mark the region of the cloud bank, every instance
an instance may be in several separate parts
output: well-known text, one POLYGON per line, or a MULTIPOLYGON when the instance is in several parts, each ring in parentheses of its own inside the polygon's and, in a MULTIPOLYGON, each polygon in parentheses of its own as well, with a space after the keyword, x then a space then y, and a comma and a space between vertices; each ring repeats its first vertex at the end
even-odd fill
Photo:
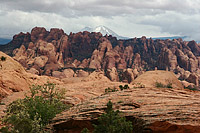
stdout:
POLYGON ((177 35, 184 36, 188 36, 188 39, 200 41, 200 19, 200 0, 128 0, 123 0, 125 1, 117 0, 88 0, 84 1, 78 0, 34 0, 0 0, 0 37, 11 37, 15 34, 21 31, 26 32, 30 32, 31 29, 36 26, 42 26, 48 29, 53 27, 62 28, 67 33, 72 32, 76 32, 87 26, 94 27, 100 25, 104 25, 108 27, 120 35, 130 37, 139 37, 144 35, 148 37, 171 36, 177 35))

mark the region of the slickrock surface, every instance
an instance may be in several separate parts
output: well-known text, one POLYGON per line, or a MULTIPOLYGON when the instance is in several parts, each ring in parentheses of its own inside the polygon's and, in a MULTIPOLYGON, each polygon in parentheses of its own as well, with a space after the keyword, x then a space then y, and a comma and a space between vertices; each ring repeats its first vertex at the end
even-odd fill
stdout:
POLYGON ((183 89, 183 85, 181 83, 177 78, 173 72, 158 70, 154 71, 148 71, 141 75, 132 82, 131 84, 135 85, 140 84, 145 86, 146 87, 155 87, 157 81, 158 84, 159 83, 164 84, 162 85, 172 84, 172 87, 175 88, 183 89))
MULTIPOLYGON (((59 131, 63 130, 70 131, 76 131, 80 130, 85 126, 91 129, 91 125, 97 118, 99 116, 103 113, 106 107, 107 101, 111 100, 114 105, 114 109, 117 109, 124 113, 122 114, 127 117, 137 117, 141 118, 145 120, 150 124, 151 123, 165 121, 169 122, 168 127, 164 130, 164 127, 159 129, 155 129, 155 125, 151 130, 157 131, 171 131, 167 129, 180 124, 180 129, 184 131, 188 126, 184 125, 190 125, 195 127, 189 129, 194 129, 200 131, 198 127, 200 123, 200 100, 199 102, 200 92, 198 91, 193 91, 181 88, 158 88, 154 87, 138 88, 130 85, 130 89, 115 92, 111 92, 107 94, 102 94, 98 96, 85 101, 81 103, 77 104, 68 111, 60 113, 53 121, 54 128, 59 131)), ((154 71, 150 72, 155 74, 159 73, 160 76, 162 73, 169 74, 171 72, 154 71)), ((148 77, 147 75, 147 80, 151 80, 148 77)), ((176 132, 176 129, 172 130, 176 132)))
POLYGON ((29 87, 33 84, 43 84, 49 81, 56 83, 61 83, 60 81, 52 77, 44 76, 39 76, 34 74, 28 73, 25 70, 20 63, 19 63, 9 56, 4 53, 0 51, 0 57, 6 57, 6 60, 4 61, 0 61, 0 96, 0 100, 4 97, 13 93, 13 92, 17 92, 27 90, 29 90, 29 87))
MULTIPOLYGON (((106 103, 110 100, 114 103, 114 109, 120 110, 124 116, 131 118, 135 117, 139 117, 147 121, 148 124, 152 123, 151 130, 160 132, 175 131, 183 131, 196 132, 200 131, 198 127, 200 124, 200 101, 199 103, 200 92, 184 89, 180 82, 172 72, 156 70, 157 71, 148 71, 139 76, 137 70, 130 71, 133 73, 132 77, 136 78, 131 84, 129 84, 130 89, 105 94, 105 89, 109 87, 113 90, 115 88, 119 90, 119 85, 123 85, 126 83, 118 82, 112 82, 105 76, 103 71, 94 71, 89 76, 66 78, 61 79, 45 76, 40 76, 26 72, 22 66, 10 57, 1 52, 0 51, 0 56, 6 56, 6 61, 1 62, 0 77, 0 90, 1 98, 1 102, 6 105, 0 105, 0 116, 4 116, 3 110, 5 110, 7 105, 18 98, 23 98, 24 94, 28 92, 30 84, 43 84, 49 81, 57 84, 57 88, 66 90, 65 98, 63 102, 67 104, 72 104, 73 106, 69 111, 63 112, 56 117, 52 122, 53 127, 58 130, 72 131, 79 131, 84 127, 92 128, 92 124, 104 111, 106 107, 106 103), (156 81, 165 84, 171 82, 173 88, 157 88, 154 86, 156 81), (159 130, 156 125, 167 125, 168 128, 164 127, 159 130), (160 121, 165 121, 170 123, 163 123, 160 121), (159 122, 161 123, 154 123, 159 122)), ((189 73, 190 77, 195 76, 189 73)), ((127 74, 131 75, 130 72, 127 74)), ((184 71, 185 75, 187 75, 184 71)))

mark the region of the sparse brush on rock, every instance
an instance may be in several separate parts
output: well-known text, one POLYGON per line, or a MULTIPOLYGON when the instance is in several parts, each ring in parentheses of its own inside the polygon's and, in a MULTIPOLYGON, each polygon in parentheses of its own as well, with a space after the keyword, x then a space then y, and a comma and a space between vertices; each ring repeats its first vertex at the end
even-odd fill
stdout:
POLYGON ((85 128, 80 132, 83 133, 89 133, 89 130, 86 128, 85 128))
POLYGON ((119 87, 121 91, 125 89, 129 89, 130 88, 127 84, 123 86, 121 84, 119 87))
POLYGON ((145 88, 145 85, 140 83, 135 83, 133 88, 145 88))
POLYGON ((187 86, 189 87, 184 87, 184 89, 188 89, 194 91, 200 91, 197 86, 187 86))
POLYGON ((171 84, 170 82, 166 85, 160 82, 155 82, 155 87, 158 88, 173 88, 172 86, 172 82, 171 84))
POLYGON ((48 124, 51 119, 55 117, 55 115, 59 113, 67 108, 68 107, 61 102, 61 101, 63 94, 62 94, 56 90, 55 86, 56 85, 52 83, 48 83, 41 86, 39 85, 33 85, 31 89, 31 95, 26 97, 25 99, 20 99, 13 102, 9 105, 7 111, 6 110, 7 115, 2 119, 3 123, 7 126, 0 129, 0 132, 7 133, 34 133, 49 132, 45 130, 46 125, 48 124))
POLYGON ((110 100, 107 104, 107 106, 106 113, 101 115, 98 119, 98 125, 94 125, 94 133, 132 133, 133 129, 132 122, 128 121, 126 121, 126 118, 120 116, 120 112, 117 110, 118 111, 114 111, 112 107, 112 103, 110 100))
POLYGON ((105 89, 105 93, 114 92, 118 91, 116 88, 112 89, 109 87, 105 89))
MULTIPOLYGON (((114 92, 119 91, 119 90, 115 88, 113 89, 112 89, 109 87, 105 89, 105 93, 114 92)), ((122 86, 124 85, 120 85, 119 87, 121 91, 125 89, 129 89, 130 87, 126 84, 127 85, 122 86)))
POLYGON ((2 61, 6 61, 6 57, 2 56, 1 56, 0 60, 2 61))

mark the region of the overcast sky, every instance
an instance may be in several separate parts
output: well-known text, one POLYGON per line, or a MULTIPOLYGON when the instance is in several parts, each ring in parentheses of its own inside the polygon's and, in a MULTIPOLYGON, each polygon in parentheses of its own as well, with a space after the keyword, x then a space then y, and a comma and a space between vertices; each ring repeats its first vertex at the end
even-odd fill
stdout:
POLYGON ((22 32, 30 32, 32 28, 36 26, 40 26, 44 27, 48 30, 51 28, 61 28, 68 34, 71 32, 76 32, 82 29, 87 26, 91 27, 95 27, 99 25, 103 25, 109 28, 114 31, 118 34, 122 36, 131 37, 139 37, 144 36, 151 37, 172 36, 177 35, 184 36, 188 36, 190 40, 200 40, 200 0, 0 0, 0 37, 12 38, 13 35, 22 32))

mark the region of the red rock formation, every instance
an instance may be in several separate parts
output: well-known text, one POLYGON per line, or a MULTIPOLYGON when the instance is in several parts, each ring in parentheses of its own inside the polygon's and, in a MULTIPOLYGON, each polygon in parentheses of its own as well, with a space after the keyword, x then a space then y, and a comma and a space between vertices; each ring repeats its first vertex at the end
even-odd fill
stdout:
POLYGON ((117 70, 114 66, 112 69, 108 69, 106 73, 106 75, 111 81, 115 81, 115 82, 119 81, 119 78, 117 70))
POLYGON ((172 124, 168 122, 163 121, 161 122, 162 121, 158 121, 153 123, 148 127, 154 132, 152 133, 162 133, 160 132, 165 133, 190 133, 188 132, 192 133, 196 133, 200 132, 200 128, 199 126, 185 125, 178 125, 172 124))
POLYGON ((166 48, 164 48, 161 53, 159 57, 159 62, 158 62, 160 66, 162 69, 166 69, 166 67, 170 70, 175 70, 177 67, 177 58, 172 52, 172 51, 166 48))
POLYGON ((200 54, 200 48, 197 43, 193 40, 194 41, 190 41, 187 45, 191 50, 194 54, 194 55, 199 56, 200 54))
POLYGON ((128 82, 126 83, 130 83, 135 79, 136 75, 133 73, 135 73, 133 69, 127 68, 129 69, 124 69, 122 75, 122 81, 124 81, 124 80, 128 82))
MULTIPOLYGON (((126 40, 118 40, 114 37, 108 36, 103 37, 101 33, 92 33, 86 32, 70 33, 70 35, 66 35, 63 30, 52 28, 49 33, 45 28, 38 27, 32 28, 31 34, 27 33, 21 33, 13 37, 13 41, 6 46, 0 46, 0 50, 1 49, 8 52, 12 51, 14 58, 20 62, 23 66, 29 70, 34 67, 40 74, 44 74, 51 75, 52 71, 57 70, 60 68, 68 67, 77 68, 84 68, 103 69, 105 70, 114 68, 119 69, 135 68, 139 71, 147 70, 151 70, 157 67, 159 71, 159 69, 167 69, 176 72, 180 68, 186 71, 197 73, 200 77, 200 57, 198 57, 200 52, 200 47, 194 41, 188 42, 178 39, 156 40, 148 39, 145 37, 126 40)), ((177 73, 181 78, 187 79, 188 78, 182 70, 177 73)))
POLYGON ((195 74, 195 73, 191 73, 193 74, 190 74, 188 78, 186 80, 191 83, 193 83, 197 86, 199 86, 199 80, 198 75, 195 74))
POLYGON ((42 27, 36 27, 32 29, 31 34, 31 41, 35 43, 36 41, 40 40, 44 40, 48 35, 49 34, 47 30, 46 32, 46 29, 42 27))
POLYGON ((64 35, 64 31, 61 29, 56 28, 52 28, 51 30, 50 28, 50 33, 48 35, 45 39, 45 41, 50 42, 52 42, 52 40, 58 40, 64 35))

